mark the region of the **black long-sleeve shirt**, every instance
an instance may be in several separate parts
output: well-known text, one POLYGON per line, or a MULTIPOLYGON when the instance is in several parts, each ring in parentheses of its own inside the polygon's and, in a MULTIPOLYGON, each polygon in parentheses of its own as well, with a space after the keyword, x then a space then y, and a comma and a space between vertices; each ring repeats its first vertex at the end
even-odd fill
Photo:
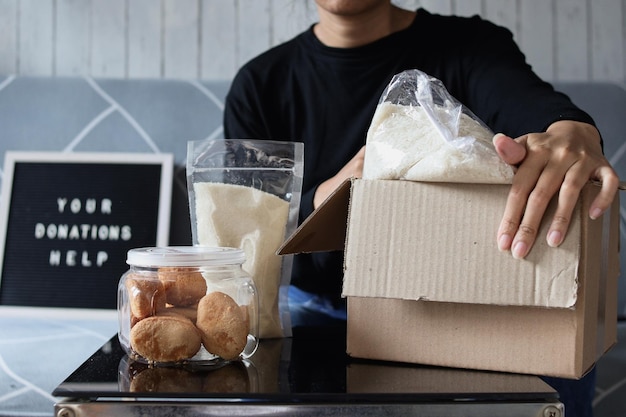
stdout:
MULTIPOLYGON (((364 145, 368 128, 381 95, 393 76, 407 69, 418 69, 442 81, 452 96, 465 105, 494 131, 516 137, 526 133, 543 131, 552 123, 559 120, 576 120, 594 124, 593 120, 562 94, 554 91, 553 87, 536 76, 513 40, 511 32, 476 16, 471 18, 434 15, 420 8, 411 26, 365 46, 344 49, 325 46, 317 38, 311 28, 293 39, 269 50, 244 65, 234 79, 226 100, 224 116, 224 131, 227 138, 248 138, 299 141, 304 143, 305 164, 300 220, 306 218, 313 210, 313 196, 318 185, 336 174, 364 145)), ((292 283, 307 291, 339 297, 342 277, 342 258, 340 253, 298 254, 295 259, 292 283)))

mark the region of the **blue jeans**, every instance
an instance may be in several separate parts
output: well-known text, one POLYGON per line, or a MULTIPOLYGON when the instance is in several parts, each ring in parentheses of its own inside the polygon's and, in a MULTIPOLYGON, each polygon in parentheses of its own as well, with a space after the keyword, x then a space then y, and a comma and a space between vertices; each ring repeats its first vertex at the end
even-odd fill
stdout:
POLYGON ((573 380, 560 378, 546 377, 541 377, 544 381, 554 388, 559 394, 560 400, 565 406, 565 417, 592 417, 593 413, 592 404, 595 393, 596 377, 596 368, 594 368, 579 380, 573 380))
MULTIPOLYGON (((290 285, 288 294, 290 314, 293 327, 304 326, 323 326, 335 324, 339 321, 344 321, 348 318, 345 306, 335 307, 331 301, 321 296, 303 291, 296 287, 290 285)), ((592 417, 592 403, 595 392, 596 372, 594 367, 589 373, 579 380, 547 377, 540 377, 559 393, 560 401, 565 405, 566 417, 592 417)))
POLYGON ((345 303, 339 308, 335 307, 331 301, 322 296, 306 292, 294 286, 290 286, 288 292, 289 308, 292 327, 309 326, 323 326, 332 324, 338 320, 346 321, 347 317, 345 303))

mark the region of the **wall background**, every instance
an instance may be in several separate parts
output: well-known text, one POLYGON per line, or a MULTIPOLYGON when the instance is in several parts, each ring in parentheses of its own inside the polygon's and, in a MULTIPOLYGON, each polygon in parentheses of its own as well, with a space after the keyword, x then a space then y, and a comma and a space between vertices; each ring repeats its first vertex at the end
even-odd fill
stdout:
MULTIPOLYGON (((94 77, 123 78, 231 79, 237 68, 250 58, 272 46, 291 38, 317 20, 314 0, 0 0, 0 74, 55 76, 89 75, 94 77)), ((510 29, 535 70, 542 77, 552 81, 606 81, 626 84, 626 0, 502 0, 395 0, 396 4, 413 9, 421 6, 435 13, 466 15, 478 14, 510 29)))

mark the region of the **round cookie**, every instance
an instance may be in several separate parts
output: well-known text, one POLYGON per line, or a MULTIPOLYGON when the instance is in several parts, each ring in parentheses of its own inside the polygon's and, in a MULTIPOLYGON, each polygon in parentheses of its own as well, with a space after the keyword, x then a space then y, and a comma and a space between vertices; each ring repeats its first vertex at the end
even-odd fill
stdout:
POLYGON ((196 325, 200 330, 202 335, 202 342, 207 351, 224 359, 229 360, 236 359, 244 349, 247 343, 247 338, 249 331, 246 320, 243 316, 241 308, 231 297, 224 293, 220 292, 213 292, 203 297, 198 304, 198 313, 196 325))
POLYGON ((163 267, 158 270, 158 275, 165 288, 166 298, 166 302, 176 307, 184 307, 194 305, 207 293, 207 285, 205 280, 200 271, 188 268, 178 267, 163 267))
POLYGON ((131 314, 133 321, 139 321, 147 317, 154 315, 158 312, 165 309, 166 305, 165 290, 163 284, 158 280, 142 277, 135 274, 131 274, 126 278, 125 283, 126 291, 128 295, 131 314))
POLYGON ((176 362, 191 358, 197 353, 201 346, 201 338, 197 329, 190 320, 182 317, 162 316, 154 316, 143 319, 139 322, 131 329, 130 336, 130 345, 132 349, 148 361, 155 362, 176 362))

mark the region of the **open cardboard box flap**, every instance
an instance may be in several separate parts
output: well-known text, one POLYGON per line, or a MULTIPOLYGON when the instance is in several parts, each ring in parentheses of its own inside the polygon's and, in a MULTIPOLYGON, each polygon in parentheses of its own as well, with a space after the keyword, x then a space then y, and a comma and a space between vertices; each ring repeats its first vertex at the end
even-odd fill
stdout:
POLYGON ((346 182, 317 209, 279 249, 279 254, 345 249, 343 296, 368 297, 480 304, 565 308, 573 308, 577 300, 580 262, 584 262, 585 245, 590 244, 588 234, 602 234, 602 220, 589 220, 586 208, 600 188, 592 184, 586 186, 575 209, 565 242, 557 248, 549 248, 544 237, 555 209, 556 199, 548 207, 534 246, 525 260, 516 260, 507 252, 498 251, 496 241, 497 228, 505 206, 509 185, 433 183, 387 180, 366 180, 354 179, 346 182))
POLYGON ((280 255, 340 250, 344 250, 350 200, 351 180, 349 179, 343 182, 298 228, 282 245, 276 253, 280 255))

